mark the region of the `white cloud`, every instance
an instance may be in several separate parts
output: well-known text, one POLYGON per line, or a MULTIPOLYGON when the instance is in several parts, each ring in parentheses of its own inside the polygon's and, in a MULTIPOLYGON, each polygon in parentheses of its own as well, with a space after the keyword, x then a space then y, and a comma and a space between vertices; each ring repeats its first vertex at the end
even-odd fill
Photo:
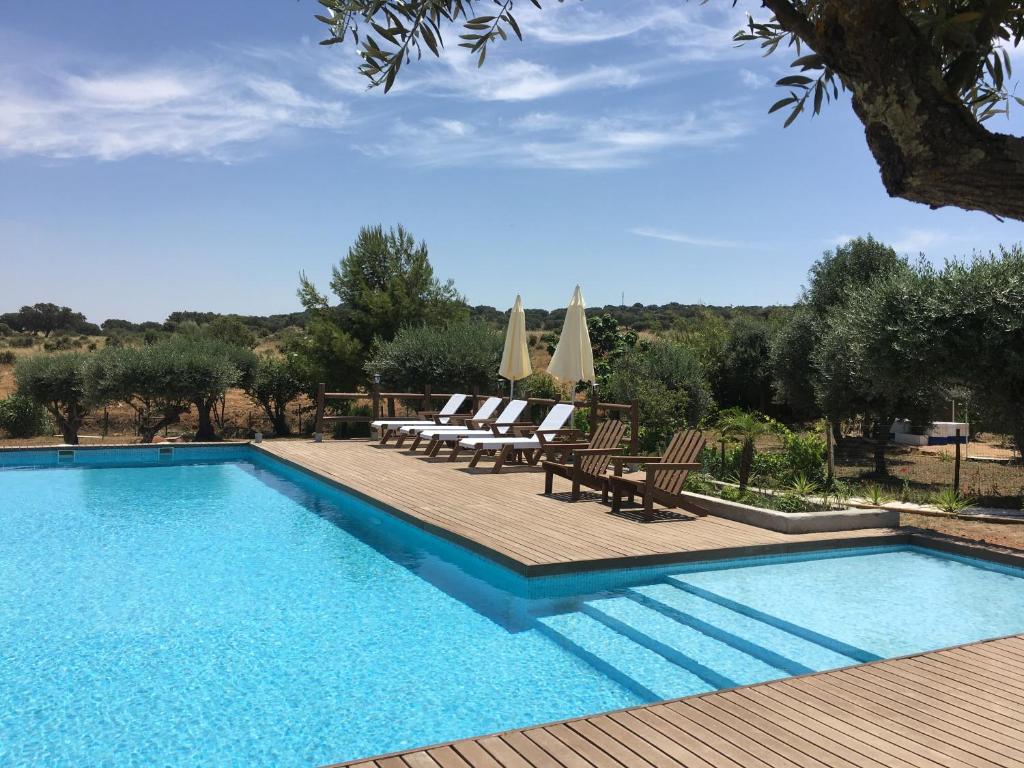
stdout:
POLYGON ((628 6, 617 3, 613 6, 616 12, 610 13, 591 3, 554 3, 539 11, 528 7, 521 15, 520 24, 528 41, 537 40, 547 44, 568 45, 594 44, 630 38, 646 47, 660 49, 659 53, 671 52, 688 60, 703 60, 720 59, 728 56, 734 47, 732 36, 745 23, 745 7, 733 8, 730 3, 717 6, 700 3, 681 3, 676 0, 634 0, 628 6), (624 16, 621 12, 625 6, 629 10, 624 16))
POLYGON ((681 244, 712 248, 749 249, 762 249, 764 245, 733 240, 702 237, 682 232, 645 227, 638 227, 629 231, 636 235, 681 244))
POLYGON ((356 145, 356 149, 371 157, 400 160, 405 163, 428 167, 473 165, 488 162, 504 166, 580 170, 610 169, 643 166, 654 155, 667 151, 682 151, 689 148, 722 146, 733 142, 749 130, 745 116, 720 107, 714 107, 701 114, 689 113, 672 117, 639 115, 590 117, 547 113, 533 113, 508 122, 471 125, 462 122, 458 131, 453 131, 445 119, 430 118, 414 122, 398 121, 386 137, 356 145))
POLYGON ((248 67, 205 64, 191 64, 92 74, 62 70, 52 71, 46 79, 27 79, 13 66, 0 72, 0 155, 30 154, 58 158, 91 157, 110 161, 143 154, 229 159, 238 155, 240 146, 268 138, 290 128, 343 128, 349 121, 349 110, 339 101, 318 99, 303 93, 285 79, 260 75, 248 67))
POLYGON ((746 86, 753 89, 758 89, 768 85, 772 82, 769 78, 745 68, 739 70, 741 82, 746 86))
MULTIPOLYGON (((392 96, 402 93, 414 93, 420 96, 440 96, 487 102, 494 101, 506 102, 527 101, 562 95, 571 92, 612 88, 630 88, 643 81, 638 72, 626 67, 607 65, 593 66, 574 71, 558 71, 546 65, 522 59, 505 60, 495 57, 483 67, 477 67, 475 58, 461 49, 449 50, 438 60, 426 57, 415 66, 404 69, 391 92, 392 96)), ((346 93, 370 95, 383 93, 382 89, 367 90, 368 81, 349 63, 331 65, 322 69, 321 78, 333 87, 346 93)))

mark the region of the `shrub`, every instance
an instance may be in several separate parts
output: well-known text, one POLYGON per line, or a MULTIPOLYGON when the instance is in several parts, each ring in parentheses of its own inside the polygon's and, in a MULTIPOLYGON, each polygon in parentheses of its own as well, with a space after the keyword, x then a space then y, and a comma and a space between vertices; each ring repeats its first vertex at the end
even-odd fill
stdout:
POLYGON ((34 335, 28 334, 11 336, 7 341, 8 345, 13 348, 30 348, 34 345, 35 339, 34 335))
POLYGON ((656 451, 666 445, 673 432, 683 427, 701 425, 712 410, 713 402, 701 368, 696 358, 690 350, 678 344, 662 340, 626 349, 611 361, 610 371, 602 385, 602 399, 625 403, 637 398, 639 403, 641 428, 639 438, 641 449, 645 452, 656 451))
POLYGON ((25 357, 18 361, 15 372, 18 393, 46 408, 54 419, 66 443, 78 444, 78 432, 88 411, 90 400, 87 394, 85 378, 86 357, 81 353, 68 352, 25 357))
POLYGON ((5 431, 10 438, 29 438, 49 432, 50 424, 45 408, 27 396, 15 394, 0 400, 0 430, 5 431))
POLYGON ((380 374, 382 381, 401 390, 416 391, 427 385, 438 391, 464 390, 473 386, 489 391, 495 384, 503 348, 503 334, 482 322, 468 321, 441 328, 424 326, 407 327, 399 331, 392 341, 376 343, 364 367, 366 374, 380 374))
POLYGON ((17 355, 11 350, 5 350, 2 352, 0 352, 0 365, 13 365, 17 359, 17 355))

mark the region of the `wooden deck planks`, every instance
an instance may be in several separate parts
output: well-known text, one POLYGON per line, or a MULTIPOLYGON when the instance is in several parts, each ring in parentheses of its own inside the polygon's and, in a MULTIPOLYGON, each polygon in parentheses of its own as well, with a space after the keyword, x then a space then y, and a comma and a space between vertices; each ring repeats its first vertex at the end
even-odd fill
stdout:
POLYGON ((610 508, 593 497, 573 503, 568 501, 569 482, 556 477, 555 496, 543 496, 543 473, 535 468, 515 467, 501 474, 469 469, 465 462, 449 462, 361 441, 331 441, 320 443, 299 440, 262 443, 259 449, 374 499, 431 530, 467 544, 523 573, 534 574, 600 567, 616 567, 699 558, 700 553, 745 555, 750 548, 835 542, 836 546, 897 533, 889 530, 856 531, 820 534, 787 535, 712 516, 696 519, 683 513, 652 523, 643 523, 635 518, 610 514, 610 508))
POLYGON ((436 756, 446 749, 458 754, 467 766, 518 768, 875 768, 1017 768, 1024 765, 1024 674, 1019 673, 1024 659, 1024 637, 1019 636, 776 681, 484 737, 378 759, 344 764, 389 767, 399 758, 410 768, 432 768, 441 761, 420 762, 419 755, 436 756), (994 670, 1013 668, 999 686, 992 686, 994 670), (947 688, 941 680, 957 681, 947 688))

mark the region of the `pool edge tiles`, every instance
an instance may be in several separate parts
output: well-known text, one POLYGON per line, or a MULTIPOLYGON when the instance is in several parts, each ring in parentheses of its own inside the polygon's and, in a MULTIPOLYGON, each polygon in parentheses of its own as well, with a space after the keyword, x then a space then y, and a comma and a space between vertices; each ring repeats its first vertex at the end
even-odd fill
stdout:
POLYGON ((250 459, 253 455, 249 442, 221 442, 217 443, 160 443, 152 444, 76 445, 0 447, 0 470, 13 469, 41 469, 67 467, 124 467, 190 463, 208 461, 238 461, 250 459))

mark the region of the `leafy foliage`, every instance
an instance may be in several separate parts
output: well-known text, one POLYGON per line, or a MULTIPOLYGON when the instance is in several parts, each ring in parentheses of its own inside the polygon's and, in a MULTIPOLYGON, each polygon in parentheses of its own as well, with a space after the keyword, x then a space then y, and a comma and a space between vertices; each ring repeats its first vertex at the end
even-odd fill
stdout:
POLYGON ((76 352, 68 352, 23 357, 14 368, 18 394, 28 398, 42 406, 50 413, 62 434, 65 443, 78 444, 78 433, 89 409, 90 401, 86 388, 85 379, 86 356, 76 352))
POLYGON ((643 451, 652 451, 662 448, 677 429, 687 426, 698 426, 706 420, 713 408, 713 400, 701 367, 695 356, 684 346, 665 340, 656 340, 648 344, 643 344, 628 348, 612 362, 610 371, 601 383, 602 399, 618 402, 629 402, 635 398, 639 403, 641 433, 638 438, 643 451))
POLYGON ((23 394, 15 393, 6 398, 0 400, 0 430, 6 433, 10 438, 28 438, 47 433, 50 429, 50 422, 45 408, 33 399, 23 394))
POLYGON ((288 436, 291 430, 287 420, 287 406, 303 393, 304 384, 297 371, 293 360, 287 357, 268 355, 261 355, 250 379, 245 388, 246 392, 253 401, 260 406, 273 426, 275 436, 288 436))
POLYGON ((494 387, 503 347, 503 337, 500 332, 481 322, 466 321, 442 327, 412 326, 400 330, 392 341, 376 343, 364 367, 366 374, 380 373, 382 382, 401 391, 419 391, 428 384, 438 391, 464 391, 476 385, 486 392, 494 387))

